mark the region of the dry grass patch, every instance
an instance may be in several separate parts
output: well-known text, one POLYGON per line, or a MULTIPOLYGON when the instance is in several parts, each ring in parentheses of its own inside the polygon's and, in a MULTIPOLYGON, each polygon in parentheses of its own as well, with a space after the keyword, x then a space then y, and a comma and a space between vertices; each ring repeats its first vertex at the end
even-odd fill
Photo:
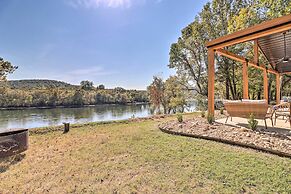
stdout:
MULTIPOLYGON (((148 193, 177 193, 184 192, 208 193, 215 192, 219 193, 256 192, 276 192, 287 193, 291 191, 291 160, 249 150, 213 142, 169 135, 159 131, 157 127, 160 122, 170 119, 177 119, 173 117, 160 120, 152 120, 124 123, 116 123, 101 125, 89 125, 72 129, 68 134, 63 134, 59 131, 41 134, 30 135, 30 147, 23 157, 16 160, 11 159, 1 160, 0 168, 4 169, 0 173, 0 193, 9 193, 13 192, 22 193, 43 193, 47 192, 54 193, 68 193, 72 192, 79 193, 110 193, 114 192, 127 193, 131 192, 148 193)), ((185 117, 192 117, 192 114, 185 117)))

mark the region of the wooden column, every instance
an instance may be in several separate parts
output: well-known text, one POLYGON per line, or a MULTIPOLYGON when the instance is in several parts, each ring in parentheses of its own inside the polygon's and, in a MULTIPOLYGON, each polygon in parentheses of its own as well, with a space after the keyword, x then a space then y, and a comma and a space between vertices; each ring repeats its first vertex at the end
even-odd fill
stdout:
POLYGON ((215 53, 213 49, 208 49, 208 113, 214 115, 214 99, 214 92, 215 86, 214 88, 215 80, 215 53))
POLYGON ((249 95, 248 90, 249 89, 248 86, 248 66, 247 62, 243 62, 243 74, 242 72, 243 78, 243 99, 249 99, 249 95))
POLYGON ((256 40, 258 39, 254 40, 254 63, 257 64, 259 63, 259 53, 258 44, 258 40, 256 40))
POLYGON ((268 76, 267 69, 266 69, 264 70, 263 71, 263 79, 264 93, 264 99, 266 99, 268 103, 268 76))
POLYGON ((279 104, 280 104, 281 96, 281 92, 280 91, 281 87, 281 83, 280 76, 281 78, 280 74, 276 74, 276 103, 279 104))

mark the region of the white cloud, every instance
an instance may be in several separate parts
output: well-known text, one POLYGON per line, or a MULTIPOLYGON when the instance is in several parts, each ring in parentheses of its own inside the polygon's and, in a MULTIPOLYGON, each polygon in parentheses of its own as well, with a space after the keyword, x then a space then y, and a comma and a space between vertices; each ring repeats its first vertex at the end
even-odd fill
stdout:
POLYGON ((130 8, 134 3, 137 4, 143 4, 149 1, 157 3, 160 3, 165 0, 66 0, 66 3, 75 8, 81 7, 90 8, 108 7, 109 8, 130 8))
POLYGON ((92 76, 109 75, 114 74, 114 72, 104 71, 104 69, 100 66, 96 66, 94 67, 78 69, 68 72, 67 73, 68 75, 73 76, 78 76, 76 77, 83 76, 92 76))
POLYGON ((127 8, 131 7, 132 3, 132 0, 69 0, 68 3, 70 5, 76 8, 78 7, 93 8, 103 7, 116 8, 127 8))
POLYGON ((98 81, 99 78, 105 76, 110 76, 118 73, 113 71, 108 71, 104 70, 104 68, 100 66, 96 66, 92 67, 86 68, 85 67, 81 69, 75 69, 71 71, 65 72, 61 72, 63 73, 51 76, 54 79, 65 81, 70 83, 77 84, 81 82, 79 81, 86 80, 90 80, 95 82, 98 81))

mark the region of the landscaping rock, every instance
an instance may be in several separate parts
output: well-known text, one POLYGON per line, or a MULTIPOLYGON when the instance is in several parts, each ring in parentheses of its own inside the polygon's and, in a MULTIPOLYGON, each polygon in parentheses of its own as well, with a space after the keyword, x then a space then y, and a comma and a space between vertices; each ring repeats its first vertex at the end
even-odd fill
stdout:
POLYGON ((267 132, 263 130, 254 131, 243 127, 236 127, 215 123, 212 125, 208 124, 205 118, 196 117, 198 118, 186 120, 182 123, 178 123, 178 121, 169 121, 159 126, 166 130, 168 130, 183 133, 201 136, 204 137, 211 137, 231 141, 264 148, 286 153, 291 155, 291 133, 282 134, 275 132, 267 132))

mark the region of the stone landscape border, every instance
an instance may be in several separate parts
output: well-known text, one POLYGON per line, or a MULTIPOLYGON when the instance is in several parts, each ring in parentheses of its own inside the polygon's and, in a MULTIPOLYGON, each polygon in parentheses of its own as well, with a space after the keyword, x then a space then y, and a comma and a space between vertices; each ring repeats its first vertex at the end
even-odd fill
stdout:
POLYGON ((267 153, 276 155, 282 157, 290 158, 291 160, 291 154, 275 150, 269 149, 270 148, 265 148, 258 146, 253 145, 235 141, 228 140, 220 138, 215 137, 211 137, 203 135, 192 134, 183 132, 180 132, 169 130, 160 125, 159 124, 159 129, 163 132, 168 134, 175 135, 183 136, 188 137, 201 139, 213 141, 231 145, 236 146, 253 149, 259 151, 267 153))

